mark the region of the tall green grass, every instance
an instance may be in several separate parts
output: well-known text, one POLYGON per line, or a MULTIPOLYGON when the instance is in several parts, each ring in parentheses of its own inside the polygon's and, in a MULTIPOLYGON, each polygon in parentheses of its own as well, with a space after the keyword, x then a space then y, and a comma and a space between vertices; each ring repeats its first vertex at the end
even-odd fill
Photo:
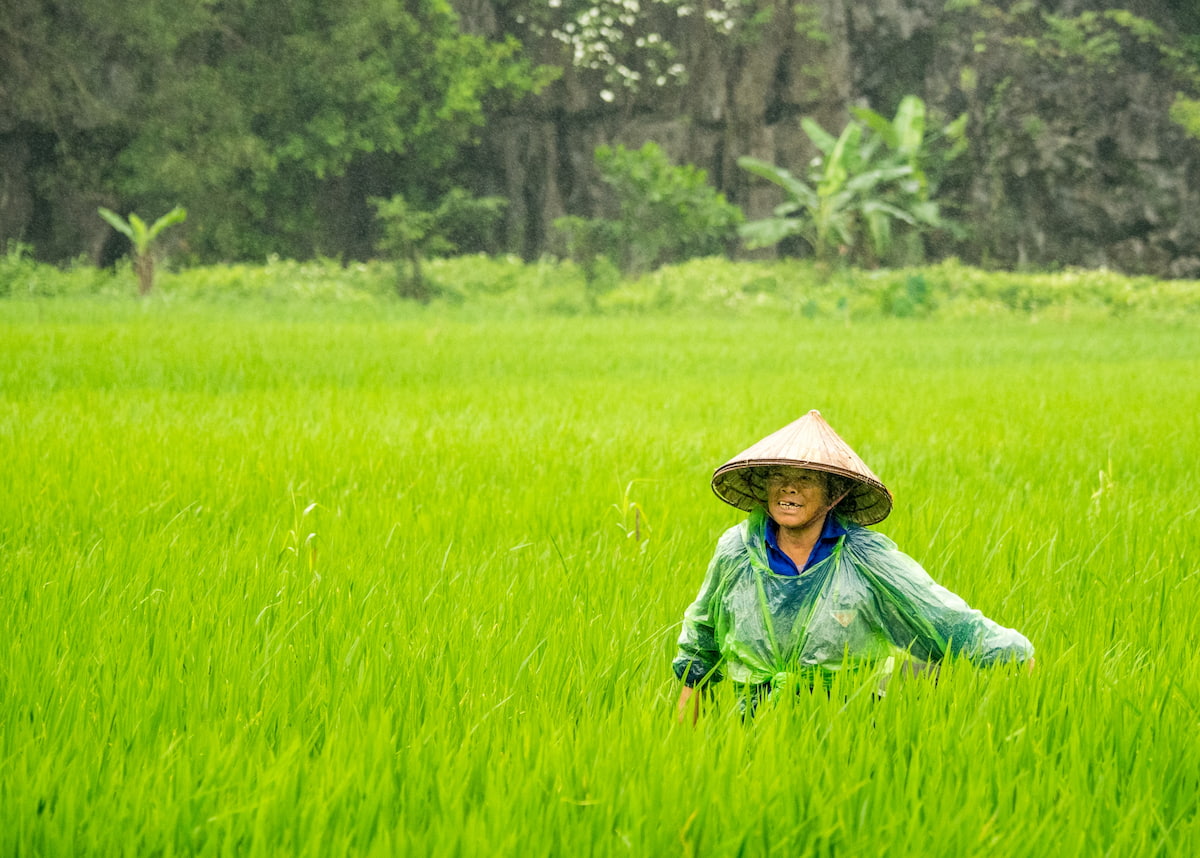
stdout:
POLYGON ((1200 658, 1197 654, 1200 344, 1194 323, 892 320, 850 324, 765 316, 478 318, 478 312, 374 306, 144 304, 66 301, 0 305, 0 824, 3 855, 612 855, 1193 855, 1200 852, 1200 658), (746 727, 723 698, 695 731, 674 724, 670 661, 681 615, 698 586, 717 535, 740 515, 711 496, 708 476, 734 452, 816 406, 895 492, 896 512, 880 526, 947 586, 1039 647, 1033 676, 950 666, 937 686, 910 681, 876 704, 854 690, 768 709, 746 727))

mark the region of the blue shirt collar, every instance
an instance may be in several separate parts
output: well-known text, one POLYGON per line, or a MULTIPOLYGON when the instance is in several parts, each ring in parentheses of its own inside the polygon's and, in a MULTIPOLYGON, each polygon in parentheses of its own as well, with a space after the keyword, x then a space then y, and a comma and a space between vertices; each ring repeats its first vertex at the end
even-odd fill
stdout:
POLYGON ((846 531, 844 524, 833 514, 828 514, 821 533, 802 569, 798 568, 794 561, 778 547, 777 537, 778 525, 767 516, 765 528, 766 558, 772 573, 784 576, 796 576, 830 557, 834 551, 839 540, 846 531))
MULTIPOLYGON (((826 516, 821 534, 818 538, 819 543, 835 542, 839 538, 846 533, 845 527, 835 513, 829 512, 826 516)), ((778 525, 774 520, 767 516, 765 531, 765 537, 768 545, 775 550, 779 550, 777 539, 778 525)))

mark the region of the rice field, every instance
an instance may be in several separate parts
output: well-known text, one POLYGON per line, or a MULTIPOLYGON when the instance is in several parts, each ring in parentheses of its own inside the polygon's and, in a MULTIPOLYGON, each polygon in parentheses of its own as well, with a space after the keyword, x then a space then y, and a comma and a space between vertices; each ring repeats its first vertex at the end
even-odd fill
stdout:
POLYGON ((243 308, 72 300, 0 303, 0 855, 18 856, 163 855, 1193 856, 1200 853, 1200 335, 1194 323, 998 320, 835 322, 757 315, 475 318, 465 311, 263 304, 243 308), (879 528, 970 604, 1030 637, 1039 652, 1034 674, 947 665, 939 683, 895 684, 881 703, 853 691, 766 708, 746 726, 721 692, 697 729, 675 723, 674 639, 719 534, 739 519, 707 486, 716 465, 811 408, 817 408, 894 491, 896 510, 879 528))

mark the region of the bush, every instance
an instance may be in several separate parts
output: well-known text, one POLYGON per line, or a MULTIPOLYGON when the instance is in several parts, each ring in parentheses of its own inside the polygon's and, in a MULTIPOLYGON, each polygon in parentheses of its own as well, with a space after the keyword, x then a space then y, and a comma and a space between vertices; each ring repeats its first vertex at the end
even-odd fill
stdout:
POLYGON ((112 271, 96 268, 82 260, 62 267, 36 261, 32 256, 33 248, 26 244, 10 240, 4 256, 0 257, 0 298, 37 297, 59 297, 73 295, 128 294, 123 280, 116 275, 127 275, 129 268, 128 262, 112 271))
POLYGON ((388 199, 371 198, 382 226, 382 235, 378 242, 380 249, 391 257, 408 264, 408 275, 397 277, 396 288, 398 296, 427 303, 435 296, 434 284, 428 281, 423 270, 426 258, 447 255, 457 250, 464 237, 486 233, 499 218, 507 201, 499 197, 474 197, 462 189, 452 189, 431 209, 418 208, 398 193, 388 199))
POLYGON ((0 258, 0 298, 8 297, 15 291, 23 291, 26 286, 32 279, 38 264, 31 258, 32 248, 25 244, 10 240, 5 255, 0 258))
POLYGON ((570 255, 588 272, 589 282, 606 275, 606 268, 596 261, 603 257, 625 274, 635 274, 692 258, 725 254, 734 241, 743 218, 741 210, 708 184, 706 171, 690 165, 673 166, 658 145, 649 141, 640 150, 603 146, 595 150, 595 163, 612 194, 607 208, 616 216, 608 218, 560 218, 554 226, 565 235, 570 255))
POLYGON ((395 262, 373 262, 344 265, 335 260, 320 258, 302 262, 271 256, 265 264, 253 265, 240 263, 200 266, 163 276, 159 288, 165 298, 199 299, 223 301, 255 300, 282 301, 299 299, 325 303, 356 303, 376 300, 392 293, 397 275, 395 262))

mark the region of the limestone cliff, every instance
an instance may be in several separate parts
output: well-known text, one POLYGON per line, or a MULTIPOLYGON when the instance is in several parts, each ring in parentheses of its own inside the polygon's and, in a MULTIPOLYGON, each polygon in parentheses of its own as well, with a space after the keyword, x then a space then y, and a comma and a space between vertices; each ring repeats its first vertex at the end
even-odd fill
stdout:
POLYGON ((1180 31, 1200 32, 1200 15, 1167 2, 949 3, 944 0, 818 0, 805 4, 773 0, 754 4, 702 3, 689 15, 678 15, 675 3, 644 4, 640 27, 674 46, 683 75, 663 86, 613 87, 601 69, 573 69, 562 40, 534 34, 503 0, 459 0, 465 25, 488 34, 517 33, 541 61, 568 66, 561 79, 515 112, 494 118, 473 158, 477 190, 509 196, 509 246, 531 257, 554 247, 553 220, 561 214, 595 214, 601 197, 591 155, 599 143, 659 143, 675 160, 705 167, 712 183, 753 217, 762 216, 778 201, 773 188, 752 184, 734 162, 748 154, 800 172, 815 152, 800 127, 800 117, 812 116, 828 129, 841 127, 855 103, 889 113, 904 94, 916 94, 947 118, 968 113, 971 147, 942 187, 942 203, 967 223, 970 235, 928 248, 932 257, 952 254, 984 264, 1106 266, 1164 276, 1200 276, 1200 141, 1189 138, 1167 116, 1176 92, 1197 85, 1157 44, 1175 40, 1180 31), (732 35, 722 32, 704 12, 741 8, 744 17, 732 35), (1138 29, 1140 20, 1155 23, 1164 31, 1159 41, 1138 29), (1118 5, 1138 18, 1099 14, 1118 5), (1061 25, 1046 22, 1046 11, 1058 14, 1061 25))

